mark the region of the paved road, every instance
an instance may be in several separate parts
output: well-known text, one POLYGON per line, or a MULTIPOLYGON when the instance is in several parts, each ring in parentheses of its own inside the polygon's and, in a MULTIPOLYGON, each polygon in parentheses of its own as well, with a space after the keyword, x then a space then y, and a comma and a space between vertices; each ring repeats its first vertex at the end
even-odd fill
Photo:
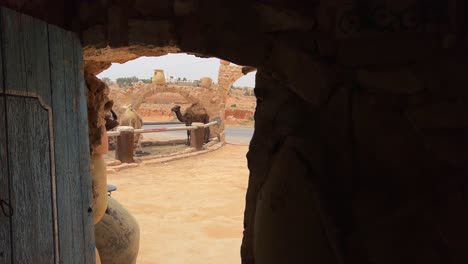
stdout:
POLYGON ((249 145, 250 142, 252 138, 254 130, 254 128, 250 127, 226 127, 225 131, 226 137, 226 141, 229 143, 245 145, 249 145))
MULTIPOLYGON (((228 143, 244 145, 248 145, 253 135, 254 129, 249 127, 226 127, 225 133, 226 135, 226 140, 228 143)), ((144 134, 152 137, 166 139, 173 139, 177 138, 184 139, 186 138, 186 131, 167 131, 169 132, 152 133, 144 134)), ((149 125, 142 128, 151 128, 172 127, 178 127, 184 125, 149 125)))

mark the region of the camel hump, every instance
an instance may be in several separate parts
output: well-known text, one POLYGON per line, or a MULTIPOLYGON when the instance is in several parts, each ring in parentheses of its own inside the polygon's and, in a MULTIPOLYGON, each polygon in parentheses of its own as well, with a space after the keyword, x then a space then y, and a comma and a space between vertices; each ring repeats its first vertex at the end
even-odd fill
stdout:
POLYGON ((131 126, 135 128, 141 128, 143 124, 142 120, 138 113, 133 109, 129 107, 121 117, 121 119, 120 124, 126 126, 131 126))
POLYGON ((207 114, 207 112, 205 108, 199 103, 195 103, 190 107, 190 111, 193 113, 198 115, 203 114, 207 114))

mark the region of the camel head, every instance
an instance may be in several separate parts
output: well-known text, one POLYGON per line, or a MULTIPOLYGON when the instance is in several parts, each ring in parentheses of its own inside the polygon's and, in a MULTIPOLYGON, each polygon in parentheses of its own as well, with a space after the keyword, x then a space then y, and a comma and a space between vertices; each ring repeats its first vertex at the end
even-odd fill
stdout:
POLYGON ((179 105, 175 105, 175 106, 171 108, 171 111, 175 112, 179 112, 181 108, 181 106, 179 105))

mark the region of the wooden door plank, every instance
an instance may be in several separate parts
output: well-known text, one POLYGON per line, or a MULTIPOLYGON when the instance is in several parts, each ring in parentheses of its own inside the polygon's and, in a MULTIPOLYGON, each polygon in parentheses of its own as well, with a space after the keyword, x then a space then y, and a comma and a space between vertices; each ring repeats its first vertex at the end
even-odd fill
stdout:
POLYGON ((88 121, 86 91, 84 76, 84 72, 82 48, 79 38, 75 36, 74 39, 74 63, 75 67, 74 72, 74 76, 78 76, 75 80, 74 100, 73 105, 76 106, 75 110, 78 114, 78 132, 77 136, 79 148, 79 169, 81 177, 81 191, 82 207, 87 213, 84 219, 85 236, 84 239, 87 243, 84 259, 85 263, 95 263, 95 245, 93 212, 88 209, 92 208, 93 199, 91 189, 92 191, 92 179, 90 171, 90 153, 89 144, 88 121))
POLYGON ((6 217, 2 211, 8 209, 6 204, 1 204, 3 200, 10 204, 9 191, 8 167, 7 152, 6 125, 5 114, 5 100, 4 96, 0 93, 0 263, 12 263, 11 256, 10 224, 10 219, 7 215, 6 217))
POLYGON ((59 214, 59 235, 61 259, 62 263, 94 263, 94 226, 92 220, 92 212, 87 212, 90 205, 89 199, 91 187, 90 183, 88 142, 81 139, 87 139, 87 125, 83 128, 79 118, 82 114, 79 108, 86 108, 86 102, 80 94, 85 92, 81 84, 82 75, 80 68, 83 56, 75 50, 78 49, 81 53, 81 44, 79 44, 77 36, 54 26, 49 26, 49 47, 50 53, 52 97, 54 112, 54 128, 56 159, 57 191, 59 214), (85 152, 82 151, 82 145, 85 145, 85 152))
POLYGON ((56 250, 54 225, 53 194, 53 161, 51 157, 51 149, 52 132, 49 126, 50 116, 50 110, 47 106, 50 102, 50 76, 49 72, 47 30, 46 25, 39 21, 7 9, 2 8, 2 42, 8 52, 4 54, 5 80, 6 97, 9 169, 11 182, 11 195, 15 210, 15 214, 12 218, 12 237, 13 263, 54 263, 56 250))
POLYGON ((63 32, 59 29, 55 27, 49 26, 49 40, 51 80, 53 114, 54 132, 54 138, 57 185, 57 204, 59 217, 58 222, 60 249, 60 258, 63 263, 78 263, 72 259, 74 253, 79 257, 75 250, 79 252, 83 249, 79 243, 74 243, 74 241, 80 242, 79 238, 75 240, 73 236, 79 236, 82 232, 76 229, 76 222, 81 220, 73 214, 73 209, 75 205, 71 198, 71 194, 76 191, 77 186, 73 186, 75 189, 72 188, 72 179, 76 176, 72 167, 73 160, 70 156, 70 152, 74 147, 70 142, 70 129, 67 119, 70 119, 69 98, 69 81, 71 77, 69 71, 71 62, 64 53, 64 47, 68 44, 63 39, 63 32))
MULTIPOLYGON (((39 96, 41 101, 35 100, 35 106, 30 103, 32 110, 30 113, 31 120, 29 134, 29 138, 31 143, 30 150, 30 168, 33 172, 31 178, 35 180, 36 184, 30 184, 25 190, 24 185, 14 184, 12 189, 18 192, 21 188, 24 192, 25 207, 29 192, 36 192, 38 200, 37 207, 33 212, 38 212, 36 226, 42 226, 41 232, 39 232, 41 251, 34 257, 37 263, 54 263, 57 244, 56 240, 54 202, 56 198, 54 192, 55 179, 54 178, 54 162, 52 157, 53 129, 51 126, 51 100, 50 75, 48 37, 47 25, 43 22, 26 15, 20 15, 21 24, 24 30, 22 36, 23 40, 22 45, 26 70, 26 87, 28 92, 35 96, 39 96), (46 104, 39 107, 39 103, 46 104)), ((24 224, 24 220, 17 222, 24 224)), ((29 219, 26 224, 30 224, 29 219)), ((32 245, 28 243, 28 248, 32 245)))
POLYGON ((51 97, 49 55, 48 29, 47 24, 41 21, 25 15, 20 15, 20 19, 23 31, 20 35, 22 38, 22 48, 26 72, 26 87, 27 91, 40 97, 46 105, 52 106, 51 97))
POLYGON ((3 78, 2 51, 0 44, 0 83, 3 86, 0 90, 0 263, 12 263, 10 232, 10 214, 15 212, 10 212, 10 208, 8 206, 10 203, 9 190, 10 186, 9 181, 8 167, 7 152, 6 118, 3 78), (6 212, 9 215, 5 215, 6 212))
POLYGON ((7 98, 8 118, 8 151, 12 190, 15 212, 12 220, 14 263, 54 263, 54 243, 53 222, 51 201, 50 178, 51 172, 49 131, 45 129, 36 129, 32 135, 31 130, 26 130, 23 121, 47 123, 49 119, 48 113, 39 104, 35 98, 28 98, 12 96, 7 98))
MULTIPOLYGON (((25 75, 23 62, 21 49, 18 47, 17 38, 9 38, 8 34, 6 34, 5 29, 8 28, 12 31, 19 32, 20 28, 19 19, 14 16, 7 14, 5 9, 2 8, 0 17, 1 19, 1 30, 2 34, 1 36, 2 48, 6 51, 2 59, 4 68, 3 72, 7 75, 4 78, 4 85, 3 89, 5 93, 6 87, 14 88, 12 87, 25 87, 25 75), (13 74, 10 73, 16 73, 16 78, 13 78, 13 74), (12 75, 12 77, 8 78, 8 74, 12 75), (16 58, 16 62, 12 60, 16 58)), ((12 256, 11 263, 14 263, 14 256, 15 252, 14 243, 10 240, 10 245, 12 256)), ((15 210, 15 217, 17 213, 14 194, 11 192, 11 205, 15 210)), ((5 118, 8 111, 6 104, 6 98, 5 101, 5 118)), ((10 229, 14 228, 12 223, 10 223, 10 229)), ((7 151, 7 155, 9 155, 10 150, 8 147, 7 151)), ((11 189, 12 182, 10 182, 10 187, 11 189)), ((13 234, 13 230, 9 231, 13 234)), ((11 175, 9 175, 9 176, 11 180, 11 175)))
POLYGON ((4 89, 3 70, 2 55, 3 51, 0 40, 0 83, 2 86, 0 89, 0 263, 12 263, 10 228, 11 223, 10 220, 10 213, 8 206, 11 203, 10 198, 10 193, 9 188, 10 188, 8 168, 7 149, 6 119, 4 89), (6 211, 7 215, 2 211, 6 211))
POLYGON ((81 193, 79 194, 81 198, 81 210, 85 210, 84 218, 83 219, 85 248, 83 259, 83 263, 95 263, 95 244, 93 212, 88 209, 92 208, 93 199, 92 194, 92 179, 90 171, 90 155, 89 142, 88 125, 87 104, 85 92, 86 90, 84 79, 84 73, 82 47, 80 40, 76 35, 73 35, 74 50, 74 69, 75 83, 73 93, 73 110, 76 111, 77 121, 77 132, 75 135, 75 143, 79 146, 78 150, 79 168, 78 168, 80 179, 81 193))
POLYGON ((26 89, 26 73, 23 61, 24 61, 22 50, 20 47, 20 40, 19 36, 20 32, 20 21, 18 15, 13 15, 15 12, 5 8, 1 9, 2 42, 3 50, 6 51, 3 57, 3 63, 5 76, 4 77, 4 89, 26 89))

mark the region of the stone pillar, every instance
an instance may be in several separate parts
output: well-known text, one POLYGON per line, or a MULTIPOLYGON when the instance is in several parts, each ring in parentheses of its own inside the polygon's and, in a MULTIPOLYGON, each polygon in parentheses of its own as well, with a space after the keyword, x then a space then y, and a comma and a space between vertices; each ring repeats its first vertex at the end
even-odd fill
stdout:
POLYGON ((115 152, 115 158, 123 163, 134 163, 133 155, 134 145, 134 129, 133 127, 125 126, 121 126, 123 127, 119 127, 120 135, 119 137, 118 135, 117 142, 115 152))
POLYGON ((221 60, 220 65, 218 77, 218 83, 217 88, 220 93, 225 97, 227 97, 227 95, 233 83, 244 75, 242 71, 243 67, 239 65, 233 64, 227 61, 221 60))
POLYGON ((193 126, 197 126, 198 128, 194 130, 191 131, 191 138, 190 136, 191 141, 190 143, 191 147, 194 147, 197 151, 202 150, 204 142, 205 135, 205 131, 204 124, 202 123, 196 122, 191 124, 193 126))
POLYGON ((225 60, 220 60, 220 64, 223 65, 225 65, 226 66, 230 64, 230 62, 225 60))
POLYGON ((225 127, 224 123, 225 115, 225 111, 228 94, 230 88, 234 82, 244 75, 242 71, 243 67, 235 64, 232 64, 228 61, 220 60, 220 65, 218 77, 217 91, 219 99, 218 105, 217 115, 211 117, 217 118, 216 116, 220 118, 219 125, 215 126, 212 131, 216 134, 221 141, 224 141, 224 134, 223 132, 225 127))
POLYGON ((158 85, 165 85, 166 83, 164 72, 164 71, 160 69, 155 69, 154 72, 152 79, 152 83, 158 85))

